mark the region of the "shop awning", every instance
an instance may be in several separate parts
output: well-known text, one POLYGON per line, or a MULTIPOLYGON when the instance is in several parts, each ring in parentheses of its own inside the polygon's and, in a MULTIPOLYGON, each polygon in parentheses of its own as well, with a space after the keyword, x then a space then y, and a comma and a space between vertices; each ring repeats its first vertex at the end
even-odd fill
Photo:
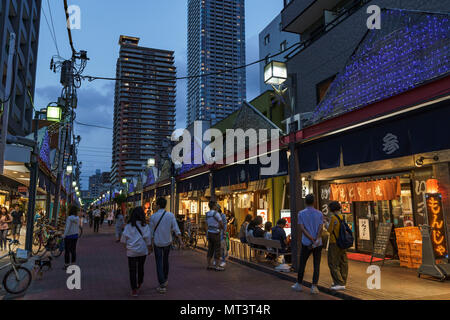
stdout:
POLYGON ((204 173, 206 174, 199 175, 189 179, 183 180, 178 182, 177 187, 177 193, 184 193, 192 191, 201 191, 205 190, 210 187, 209 186, 210 183, 209 178, 209 173, 204 173))
POLYGON ((450 127, 447 122, 450 117, 450 100, 445 100, 435 104, 404 113, 374 122, 362 127, 302 144, 299 149, 300 172, 307 172, 333 168, 339 167, 341 150, 343 154, 343 161, 345 166, 382 160, 386 160, 416 154, 450 149, 450 127))
POLYGON ((162 197, 169 196, 171 193, 171 184, 170 184, 163 186, 156 189, 156 197, 162 197))

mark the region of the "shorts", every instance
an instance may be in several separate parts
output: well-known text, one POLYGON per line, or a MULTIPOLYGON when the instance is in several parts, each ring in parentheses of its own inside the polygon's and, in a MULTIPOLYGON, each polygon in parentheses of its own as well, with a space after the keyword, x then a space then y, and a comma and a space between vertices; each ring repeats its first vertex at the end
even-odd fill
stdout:
POLYGON ((12 224, 11 227, 11 233, 13 236, 16 235, 20 235, 20 231, 22 226, 22 224, 12 224))

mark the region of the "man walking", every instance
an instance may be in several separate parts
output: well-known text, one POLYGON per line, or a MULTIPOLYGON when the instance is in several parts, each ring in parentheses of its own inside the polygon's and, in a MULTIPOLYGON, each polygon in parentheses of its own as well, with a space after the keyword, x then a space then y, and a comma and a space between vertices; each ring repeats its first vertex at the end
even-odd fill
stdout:
POLYGON ((103 225, 106 214, 106 212, 104 208, 101 208, 101 217, 100 224, 103 225))
POLYGON ((155 255, 157 274, 159 285, 157 291, 162 294, 167 292, 169 267, 169 255, 172 241, 173 241, 172 235, 173 231, 179 239, 182 246, 183 244, 181 237, 181 233, 174 214, 165 210, 167 204, 167 200, 161 197, 156 200, 157 211, 151 216, 149 226, 150 224, 150 237, 155 255))
POLYGON ((298 215, 298 222, 300 229, 302 232, 302 245, 300 255, 300 262, 298 272, 298 279, 296 284, 292 286, 293 290, 300 292, 302 291, 302 285, 306 264, 311 253, 313 254, 314 267, 313 280, 311 291, 312 295, 320 293, 317 287, 320 273, 321 251, 323 246, 322 242, 323 218, 323 214, 313 207, 315 199, 313 194, 308 194, 305 199, 306 209, 302 210, 298 215))
POLYGON ((220 236, 221 236, 221 232, 224 228, 222 218, 220 214, 216 210, 217 206, 215 201, 210 201, 209 204, 210 211, 206 212, 207 234, 208 243, 207 262, 207 269, 210 269, 218 271, 224 271, 223 267, 219 266, 220 254, 221 241, 220 236), (214 255, 214 260, 215 266, 210 263, 214 255))
POLYGON ((98 207, 98 205, 93 212, 94 222, 94 232, 97 232, 98 234, 99 228, 101 217, 101 213, 98 207))

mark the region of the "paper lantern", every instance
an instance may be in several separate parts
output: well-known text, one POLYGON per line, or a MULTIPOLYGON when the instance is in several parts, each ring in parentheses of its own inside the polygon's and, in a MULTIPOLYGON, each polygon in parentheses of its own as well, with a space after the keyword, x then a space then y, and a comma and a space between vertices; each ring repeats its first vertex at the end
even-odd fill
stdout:
POLYGON ((431 194, 435 194, 439 193, 439 191, 438 180, 433 178, 434 179, 428 179, 426 183, 426 187, 427 193, 431 194))

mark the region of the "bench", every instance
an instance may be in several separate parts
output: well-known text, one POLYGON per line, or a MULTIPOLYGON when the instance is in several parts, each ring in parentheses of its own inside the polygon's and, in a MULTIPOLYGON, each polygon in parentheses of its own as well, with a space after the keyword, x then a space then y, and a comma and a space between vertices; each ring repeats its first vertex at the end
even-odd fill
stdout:
MULTIPOLYGON (((280 252, 282 248, 280 241, 276 240, 270 240, 263 238, 247 237, 247 240, 250 245, 257 245, 263 248, 250 248, 253 249, 253 250, 272 254, 275 254, 278 261, 279 256, 282 255, 291 255, 291 253, 282 253, 280 252)), ((251 253, 250 255, 250 260, 251 258, 251 253)))

